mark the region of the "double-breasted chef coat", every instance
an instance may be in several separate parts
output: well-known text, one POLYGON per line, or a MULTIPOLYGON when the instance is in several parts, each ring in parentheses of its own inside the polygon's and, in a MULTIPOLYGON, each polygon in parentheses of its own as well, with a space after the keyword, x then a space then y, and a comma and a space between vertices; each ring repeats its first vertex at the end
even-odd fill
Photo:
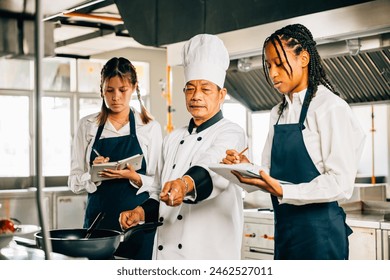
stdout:
MULTIPOLYGON (((177 207, 171 207, 162 202, 160 203, 159 220, 164 224, 158 228, 155 239, 154 254, 154 259, 240 259, 243 224, 243 211, 242 190, 222 177, 209 170, 212 182, 212 192, 205 200, 197 201, 197 197, 202 190, 195 190, 194 194, 185 198, 185 202, 177 207)), ((192 131, 192 125, 175 130, 164 139, 163 148, 163 167, 161 171, 160 187, 166 182, 182 177, 188 169, 194 166, 199 166, 205 168, 211 163, 219 163, 225 156, 227 149, 242 150, 246 144, 246 138, 244 130, 236 124, 223 118, 221 111, 212 118, 192 131)))

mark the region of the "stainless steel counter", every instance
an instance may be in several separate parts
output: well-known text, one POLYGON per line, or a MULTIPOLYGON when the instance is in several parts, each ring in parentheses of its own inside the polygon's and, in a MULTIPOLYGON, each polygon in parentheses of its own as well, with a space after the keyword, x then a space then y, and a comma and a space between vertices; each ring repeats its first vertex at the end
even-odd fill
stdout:
POLYGON ((272 209, 266 208, 260 208, 256 209, 245 209, 244 212, 244 216, 247 218, 261 218, 271 220, 275 219, 274 218, 274 214, 272 209))
POLYGON ((379 214, 370 214, 358 212, 354 213, 355 212, 347 212, 347 219, 346 221, 349 226, 358 227, 371 228, 380 229, 381 227, 381 223, 383 220, 383 215, 379 214))
MULTIPOLYGON (((16 242, 12 241, 11 242, 7 247, 0 249, 0 260, 45 260, 45 255, 43 250, 18 245, 16 242)), ((51 255, 51 259, 56 260, 62 260, 75 259, 75 258, 52 252, 51 255)), ((79 259, 83 259, 85 258, 81 258, 79 259)))
MULTIPOLYGON (((374 260, 389 259, 390 229, 390 221, 385 219, 390 219, 390 202, 384 201, 354 201, 341 204, 347 216, 346 222, 353 230, 353 234, 349 236, 350 244, 350 259, 355 260, 374 260)), ((274 215, 272 210, 268 209, 244 209, 244 227, 242 257, 244 259, 270 259, 273 253, 273 223, 274 215)))
POLYGON ((385 221, 381 222, 381 229, 388 230, 390 230, 390 221, 385 221))
POLYGON ((341 206, 347 214, 347 222, 350 226, 354 226, 379 229, 382 228, 382 223, 390 223, 386 220, 388 215, 390 212, 390 202, 384 201, 354 201, 356 202, 345 203, 341 204, 341 206))
MULTIPOLYGON (((388 213, 390 213, 390 202, 370 201, 357 201, 353 202, 340 204, 346 213, 347 217, 347 223, 351 226, 380 229, 384 227, 389 230, 390 225, 390 221, 386 221, 385 216, 388 213)), ((246 218, 254 218, 269 219, 273 219, 273 214, 272 209, 266 208, 261 209, 245 209, 244 214, 246 218)))

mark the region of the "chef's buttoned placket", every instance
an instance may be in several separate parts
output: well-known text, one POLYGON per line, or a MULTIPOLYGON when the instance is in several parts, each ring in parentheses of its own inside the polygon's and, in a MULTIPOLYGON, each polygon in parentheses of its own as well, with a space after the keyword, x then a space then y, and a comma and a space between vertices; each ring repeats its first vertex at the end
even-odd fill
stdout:
MULTIPOLYGON (((177 216, 177 220, 181 222, 184 222, 184 215, 183 215, 179 213, 177 216)), ((177 243, 177 247, 180 251, 183 247, 183 243, 180 239, 179 242, 177 243)), ((161 251, 164 249, 164 245, 163 244, 159 244, 157 247, 158 250, 161 251)), ((165 221, 164 220, 164 217, 160 217, 159 220, 161 222, 165 221)))
MULTIPOLYGON (((196 127, 194 127, 191 133, 187 132, 180 141, 174 158, 174 162, 172 166, 173 171, 176 167, 177 162, 180 162, 180 158, 178 159, 178 155, 182 154, 188 156, 188 153, 183 153, 182 149, 186 149, 186 144, 192 148, 190 150, 195 151, 193 150, 198 150, 197 143, 201 143, 202 137, 200 136, 197 137, 195 135, 199 133, 196 131, 196 127), (196 138, 196 141, 194 141, 194 137, 196 137, 196 138)), ((183 213, 181 213, 182 207, 176 217, 176 222, 184 223, 184 221, 183 217, 184 217, 183 213)), ((180 251, 183 247, 183 240, 177 240, 177 246, 174 246, 180 251)), ((164 250, 164 246, 163 244, 159 244, 157 248, 160 252, 164 250)), ((158 221, 163 222, 164 221, 164 217, 160 217, 158 221)), ((192 164, 192 162, 190 162, 188 168, 190 168, 192 164)), ((182 226, 179 227, 182 228, 182 226)))
MULTIPOLYGON (((185 222, 183 220, 183 215, 179 214, 177 217, 177 220, 181 222, 181 223, 185 222)), ((181 250, 183 246, 182 243, 184 242, 179 241, 178 245, 177 246, 178 249, 181 250)))
MULTIPOLYGON (((177 151, 176 156, 177 154, 181 148, 185 141, 183 138, 179 143, 180 143, 178 150, 179 148, 179 150, 177 151)), ((176 165, 176 157, 175 155, 175 160, 173 165, 172 168, 173 169, 175 169, 176 165)))
MULTIPOLYGON (((184 136, 183 138, 179 143, 177 151, 175 155, 174 162, 172 166, 172 169, 175 169, 178 161, 180 161, 180 159, 178 159, 178 155, 180 155, 182 151, 182 149, 186 149, 186 144, 191 146, 191 150, 198 150, 198 147, 195 146, 199 143, 200 143, 203 138, 200 136, 197 137, 195 142, 191 145, 191 137, 195 137, 198 133, 196 130, 196 128, 195 127, 192 131, 192 133, 184 136), (184 138, 188 138, 187 140, 184 138)), ((188 167, 189 169, 192 165, 192 162, 190 162, 188 167)), ((187 155, 188 154, 184 152, 183 155, 187 155)))
MULTIPOLYGON (((175 159, 172 169, 175 169, 176 165, 177 159, 176 155, 181 152, 181 149, 185 149, 186 147, 184 144, 186 143, 185 139, 183 139, 178 143, 180 144, 178 148, 178 150, 175 156, 175 159)), ((200 136, 196 138, 197 141, 192 145, 192 149, 193 149, 197 150, 198 149, 194 146, 202 140, 202 136, 201 138, 200 136)), ((196 129, 197 128, 194 128, 191 134, 184 136, 184 138, 188 137, 195 136, 194 134, 197 134, 196 129)), ((181 250, 183 247, 183 242, 179 240, 179 241, 177 244, 177 249, 181 250)), ((179 213, 177 216, 177 223, 178 221, 185 222, 181 220, 183 220, 183 216, 179 211, 179 213)), ((161 251, 165 248, 164 247, 163 245, 159 245, 157 249, 161 251)), ((188 168, 190 168, 192 164, 192 162, 190 162, 188 168)), ((162 217, 160 217, 160 221, 162 221, 165 219, 162 217)), ((187 144, 191 144, 190 141, 187 141, 187 144)))

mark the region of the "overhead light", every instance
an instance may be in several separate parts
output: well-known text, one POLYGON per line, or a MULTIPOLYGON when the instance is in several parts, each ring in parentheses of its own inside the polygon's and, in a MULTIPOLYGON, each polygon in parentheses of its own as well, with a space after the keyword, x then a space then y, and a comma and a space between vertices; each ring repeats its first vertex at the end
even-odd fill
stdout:
POLYGON ((350 39, 346 40, 347 47, 350 55, 355 56, 359 54, 361 46, 360 39, 358 38, 356 39, 350 39))
POLYGON ((252 70, 252 65, 251 58, 240 58, 237 63, 237 67, 240 72, 247 72, 251 70, 252 70))

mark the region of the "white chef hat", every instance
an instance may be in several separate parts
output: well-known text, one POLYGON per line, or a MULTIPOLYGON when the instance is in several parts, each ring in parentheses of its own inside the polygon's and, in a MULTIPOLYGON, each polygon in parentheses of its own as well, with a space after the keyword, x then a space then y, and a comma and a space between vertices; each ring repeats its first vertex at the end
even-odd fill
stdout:
POLYGON ((228 52, 222 40, 217 37, 218 36, 207 34, 200 34, 193 37, 184 45, 182 54, 185 79, 185 83, 191 80, 207 80, 213 82, 221 88, 223 88, 226 74, 230 61, 228 52))

